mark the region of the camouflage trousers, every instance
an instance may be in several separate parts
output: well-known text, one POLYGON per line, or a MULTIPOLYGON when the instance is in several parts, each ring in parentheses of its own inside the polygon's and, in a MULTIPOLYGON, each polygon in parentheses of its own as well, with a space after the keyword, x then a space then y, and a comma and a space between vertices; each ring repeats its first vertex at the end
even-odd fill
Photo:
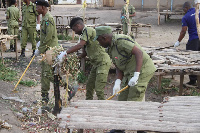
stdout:
MULTIPOLYGON (((148 83, 153 76, 155 74, 153 73, 149 75, 147 75, 147 76, 143 74, 142 76, 142 74, 139 76, 138 83, 134 86, 128 88, 122 92, 120 94, 118 97, 118 101, 142 101, 144 97, 145 93, 145 92, 147 88, 148 83)), ((121 89, 128 85, 129 80, 132 78, 132 75, 128 75, 130 76, 125 76, 122 81, 121 89)))
POLYGON ((110 68, 111 63, 109 63, 96 67, 93 66, 88 79, 86 87, 86 100, 93 100, 93 96, 94 92, 95 91, 98 98, 98 100, 102 100, 106 99, 104 97, 104 89, 107 82, 108 73, 110 68))

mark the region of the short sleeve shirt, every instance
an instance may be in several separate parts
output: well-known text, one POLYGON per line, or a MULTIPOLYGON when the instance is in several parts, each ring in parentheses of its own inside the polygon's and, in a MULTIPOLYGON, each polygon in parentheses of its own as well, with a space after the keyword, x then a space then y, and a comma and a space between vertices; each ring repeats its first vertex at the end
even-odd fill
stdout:
POLYGON ((189 41, 194 40, 192 39, 197 39, 198 37, 196 25, 195 14, 195 8, 190 8, 187 13, 186 13, 182 19, 182 27, 186 26, 188 27, 189 41))
POLYGON ((141 47, 138 43, 133 40, 129 36, 121 34, 113 34, 112 43, 108 50, 108 54, 109 54, 114 64, 123 72, 125 76, 128 75, 132 74, 135 72, 136 64, 135 55, 132 54, 132 50, 134 46, 137 46, 143 53, 143 62, 142 67, 140 73, 145 75, 147 76, 153 73, 156 69, 152 60, 149 56, 141 47))
POLYGON ((93 41, 96 36, 96 32, 95 29, 94 29, 90 27, 84 27, 83 32, 80 38, 82 40, 86 41, 85 50, 89 59, 90 59, 91 64, 94 66, 98 66, 111 62, 109 56, 105 51, 105 48, 101 47, 99 43, 97 42, 99 41, 93 41))
POLYGON ((6 16, 8 16, 9 17, 8 22, 9 25, 16 26, 18 25, 18 21, 20 16, 19 17, 20 13, 19 15, 19 9, 13 5, 9 7, 8 7, 6 12, 6 16))
POLYGON ((51 15, 48 11, 42 19, 41 23, 40 38, 40 44, 39 48, 38 48, 41 53, 45 53, 47 49, 48 50, 51 47, 58 46, 58 41, 57 34, 56 25, 52 15, 51 15))
POLYGON ((23 17, 22 22, 22 27, 36 27, 36 18, 38 15, 37 11, 36 10, 36 5, 34 3, 30 2, 31 3, 27 6, 26 4, 23 5, 22 10, 22 19, 23 17))

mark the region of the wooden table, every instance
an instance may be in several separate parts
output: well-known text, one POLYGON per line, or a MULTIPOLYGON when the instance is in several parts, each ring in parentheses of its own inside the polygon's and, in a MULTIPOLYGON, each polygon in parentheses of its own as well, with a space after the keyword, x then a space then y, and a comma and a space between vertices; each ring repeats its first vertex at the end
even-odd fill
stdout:
POLYGON ((131 30, 132 32, 134 28, 135 30, 135 38, 137 38, 138 28, 140 28, 144 27, 149 28, 149 37, 151 37, 151 25, 149 24, 135 23, 133 24, 131 24, 131 30))
POLYGON ((70 23, 71 19, 75 17, 74 15, 55 15, 53 16, 55 19, 56 27, 58 28, 68 26, 70 23))
POLYGON ((184 15, 184 12, 175 12, 167 11, 169 12, 165 11, 167 12, 159 12, 158 15, 158 26, 160 23, 160 16, 163 15, 164 15, 165 19, 165 23, 167 20, 168 18, 169 20, 170 16, 175 15, 184 15))
MULTIPOLYGON (((15 49, 16 53, 15 51, 16 55, 16 60, 18 60, 18 56, 17 53, 18 55, 17 48, 17 35, 0 35, 0 44, 2 49, 3 44, 8 40, 14 39, 15 45, 15 49)), ((1 48, 1 55, 3 61, 3 51, 1 48)))
POLYGON ((93 20, 93 24, 95 24, 96 19, 99 19, 101 17, 90 17, 86 19, 89 20, 93 20))
POLYGON ((151 57, 158 70, 158 71, 154 74, 158 76, 158 89, 161 89, 161 81, 163 76, 168 75, 178 75, 180 76, 180 80, 179 95, 182 95, 183 89, 184 74, 185 75, 197 75, 197 85, 199 89, 200 87, 200 51, 179 50, 172 47, 143 47, 143 48, 151 57))
MULTIPOLYGON (((200 130, 199 108, 200 108, 200 96, 178 96, 176 97, 165 97, 162 103, 156 102, 151 102, 125 101, 103 100, 82 100, 71 102, 67 108, 63 108, 60 114, 57 115, 61 122, 60 121, 59 127, 73 131, 73 129, 101 129, 103 133, 105 129, 107 132, 112 129, 120 130, 139 131, 147 131, 171 133, 198 133, 200 130)), ((80 130, 78 131, 84 131, 80 130)))
POLYGON ((6 34, 6 33, 8 29, 8 27, 0 26, 0 34, 6 34))
MULTIPOLYGON (((144 27, 149 28, 149 37, 151 37, 151 25, 149 24, 137 23, 133 23, 135 24, 131 24, 131 29, 132 33, 134 28, 135 30, 135 37, 137 37, 138 32, 138 28, 146 28, 144 27)), ((122 24, 118 23, 103 23, 105 24, 101 24, 99 25, 112 26, 110 27, 114 28, 113 32, 117 32, 118 34, 122 34, 122 24)))

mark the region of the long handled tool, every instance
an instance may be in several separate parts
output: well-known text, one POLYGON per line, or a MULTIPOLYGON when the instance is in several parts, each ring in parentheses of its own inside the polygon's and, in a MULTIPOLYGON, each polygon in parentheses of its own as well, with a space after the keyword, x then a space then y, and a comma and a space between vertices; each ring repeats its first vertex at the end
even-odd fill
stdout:
POLYGON ((15 88, 14 87, 13 92, 17 92, 15 89, 16 89, 22 78, 26 72, 32 62, 35 57, 35 55, 34 55, 26 68, 24 72, 15 86, 15 88))
POLYGON ((127 89, 129 86, 128 85, 113 95, 111 96, 107 99, 105 100, 109 100, 116 96, 118 94, 127 89))

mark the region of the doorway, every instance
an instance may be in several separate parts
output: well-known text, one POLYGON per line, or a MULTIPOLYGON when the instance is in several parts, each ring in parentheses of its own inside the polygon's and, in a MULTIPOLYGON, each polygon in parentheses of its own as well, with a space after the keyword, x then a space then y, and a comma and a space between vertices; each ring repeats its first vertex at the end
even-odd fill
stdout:
POLYGON ((82 4, 82 0, 77 0, 77 4, 82 4))

